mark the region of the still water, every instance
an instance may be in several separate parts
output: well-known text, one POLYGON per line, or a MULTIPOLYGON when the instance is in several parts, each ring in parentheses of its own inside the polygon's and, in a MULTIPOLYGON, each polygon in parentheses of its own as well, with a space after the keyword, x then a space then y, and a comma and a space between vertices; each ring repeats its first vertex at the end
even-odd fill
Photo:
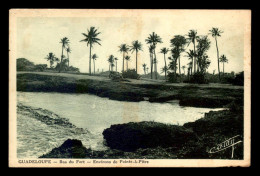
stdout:
POLYGON ((113 124, 119 124, 131 122, 150 121, 160 122, 170 124, 175 124, 182 125, 187 122, 191 122, 203 117, 204 114, 212 110, 221 110, 219 109, 186 107, 180 107, 178 101, 174 101, 163 103, 151 103, 147 101, 137 102, 126 102, 111 100, 93 95, 85 94, 50 93, 32 92, 17 92, 17 102, 25 106, 44 109, 53 112, 61 117, 69 119, 69 121, 77 127, 86 129, 90 132, 87 134, 71 133, 61 128, 51 128, 36 119, 18 114, 17 127, 18 150, 17 151, 18 157, 36 157, 49 151, 54 147, 61 145, 66 139, 71 138, 82 140, 82 144, 95 150, 102 150, 106 149, 103 143, 102 133, 104 129, 108 128, 113 124))

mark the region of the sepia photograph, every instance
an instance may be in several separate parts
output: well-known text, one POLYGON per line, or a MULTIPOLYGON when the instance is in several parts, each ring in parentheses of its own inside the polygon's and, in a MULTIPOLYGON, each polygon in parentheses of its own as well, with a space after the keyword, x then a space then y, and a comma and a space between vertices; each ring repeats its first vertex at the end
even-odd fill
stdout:
POLYGON ((237 166, 246 167, 250 166, 251 120, 251 10, 198 10, 154 9, 12 9, 9 12, 9 167, 222 167, 237 166))

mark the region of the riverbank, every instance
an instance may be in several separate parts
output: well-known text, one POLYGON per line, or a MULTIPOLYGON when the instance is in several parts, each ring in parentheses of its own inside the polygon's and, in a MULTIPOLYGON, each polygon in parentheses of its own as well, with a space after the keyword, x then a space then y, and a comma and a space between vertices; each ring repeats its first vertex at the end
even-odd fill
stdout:
POLYGON ((17 73, 17 91, 30 92, 50 92, 73 93, 87 93, 96 95, 100 97, 108 97, 109 99, 121 101, 130 101, 137 102, 147 100, 151 102, 164 102, 172 100, 179 100, 182 106, 221 108, 236 100, 243 101, 243 87, 239 86, 225 85, 215 85, 179 84, 170 84, 165 82, 153 80, 133 80, 129 79, 121 82, 111 80, 105 77, 98 76, 78 75, 61 73, 63 74, 46 73, 42 72, 22 73, 17 73))
MULTIPOLYGON (((59 147, 57 147, 48 153, 41 156, 40 158, 68 158, 109 159, 117 159, 121 158, 132 159, 231 159, 231 148, 213 154, 209 153, 209 150, 224 141, 232 137, 239 135, 243 138, 243 114, 226 110, 224 111, 212 112, 205 114, 205 117, 194 122, 187 123, 182 126, 173 125, 169 125, 153 122, 143 122, 114 125, 107 129, 103 133, 105 138, 110 149, 103 151, 95 151, 83 146, 80 140, 72 139, 74 140, 68 139, 59 147), (122 140, 124 135, 128 134, 127 140, 122 140), (155 133, 160 131, 168 134, 166 135, 155 133), (127 151, 130 147, 132 151, 127 151), (151 141, 150 138, 154 138, 151 141)), ((233 159, 243 159, 243 147, 242 143, 236 146, 233 159)))

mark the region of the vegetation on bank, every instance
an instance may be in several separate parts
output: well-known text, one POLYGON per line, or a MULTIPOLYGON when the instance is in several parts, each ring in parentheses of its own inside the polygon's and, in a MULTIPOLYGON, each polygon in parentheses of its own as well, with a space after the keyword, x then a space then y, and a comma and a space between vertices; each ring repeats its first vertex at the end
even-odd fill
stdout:
POLYGON ((78 68, 72 66, 68 66, 67 64, 67 60, 66 60, 61 64, 62 63, 57 63, 56 67, 50 66, 52 67, 48 68, 47 64, 35 64, 24 58, 18 58, 16 62, 17 70, 18 71, 22 71, 39 72, 57 72, 61 69, 59 68, 62 67, 62 72, 74 73, 78 73, 80 72, 78 68))
POLYGON ((163 102, 171 100, 180 100, 180 105, 186 106, 201 107, 209 107, 218 108, 223 107, 228 104, 237 99, 243 99, 243 89, 205 87, 201 87, 197 85, 177 86, 172 85, 154 84, 133 84, 130 82, 117 82, 105 81, 90 79, 76 79, 72 77, 55 76, 36 74, 38 73, 25 73, 21 74, 17 74, 17 91, 32 92, 46 92, 81 93, 88 93, 96 95, 102 97, 107 97, 114 100, 125 101, 142 101, 146 98, 151 102, 163 102))

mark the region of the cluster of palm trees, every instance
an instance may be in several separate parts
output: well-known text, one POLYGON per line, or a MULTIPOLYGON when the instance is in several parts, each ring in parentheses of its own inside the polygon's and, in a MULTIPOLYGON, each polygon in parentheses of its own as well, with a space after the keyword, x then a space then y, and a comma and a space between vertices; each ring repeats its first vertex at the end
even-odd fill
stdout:
POLYGON ((53 64, 56 62, 59 62, 59 60, 55 55, 55 53, 54 55, 51 51, 45 58, 46 59, 48 59, 46 60, 50 62, 50 68, 53 68, 53 64))
POLYGON ((64 65, 66 65, 67 62, 69 68, 69 53, 71 53, 71 50, 69 44, 70 43, 68 38, 66 37, 65 37, 61 39, 60 43, 62 44, 62 48, 61 57, 59 68, 59 72, 63 69, 64 65), (67 53, 67 58, 66 60, 64 53, 63 55, 64 50, 64 48, 67 53))
MULTIPOLYGON (((205 73, 210 64, 209 58, 206 52, 210 49, 210 43, 209 39, 207 35, 203 36, 199 36, 196 30, 190 30, 186 36, 179 35, 175 35, 170 41, 171 45, 170 44, 171 49, 165 47, 160 50, 164 57, 164 67, 161 69, 166 79, 168 71, 172 71, 176 74, 178 68, 179 74, 181 76, 181 68, 183 69, 184 75, 186 66, 181 66, 181 55, 184 51, 187 55, 186 56, 191 60, 188 64, 188 74, 192 75, 198 72, 205 73), (193 49, 185 52, 186 47, 187 47, 192 43, 193 45, 193 49), (170 55, 168 58, 170 62, 167 67, 166 56, 170 50, 170 55)), ((162 43, 161 37, 154 32, 149 35, 145 41, 148 46, 149 51, 150 55, 150 59, 151 79, 153 79, 153 71, 155 74, 155 79, 157 79, 157 64, 158 62, 156 54, 156 48, 158 43, 162 43)), ((89 73, 91 76, 91 60, 93 60, 94 66, 94 74, 95 72, 95 62, 97 55, 95 54, 91 55, 92 50, 94 45, 97 44, 101 45, 100 42, 101 41, 98 37, 100 33, 95 27, 90 27, 87 32, 82 34, 85 38, 80 42, 86 42, 89 47, 89 73)), ((130 56, 126 54, 130 51, 135 52, 136 60, 136 66, 135 70, 137 74, 138 58, 138 52, 143 51, 141 42, 135 39, 129 47, 126 43, 119 45, 119 52, 121 52, 123 56, 122 59, 123 63, 122 68, 122 72, 126 71, 125 70, 125 59, 126 61, 126 68, 128 71, 128 63, 130 60, 130 56)), ((217 38, 221 36, 222 31, 217 28, 212 28, 210 31, 211 36, 215 39, 217 52, 217 59, 219 75, 220 80, 220 72, 219 63, 222 62, 223 64, 223 74, 224 72, 224 63, 227 63, 228 61, 225 55, 219 56, 219 51, 218 47, 217 38)), ((117 70, 117 58, 112 55, 110 55, 108 59, 109 65, 109 70, 113 71, 113 68, 116 64, 116 72, 117 70)), ((62 46, 62 55, 63 57, 63 50, 68 45, 69 41, 66 37, 61 40, 62 46)), ((148 72, 148 68, 146 64, 143 64, 144 73, 148 72)), ((67 47, 67 57, 69 58, 70 49, 71 48, 67 47)), ((61 57, 61 64, 63 58, 61 57)))

